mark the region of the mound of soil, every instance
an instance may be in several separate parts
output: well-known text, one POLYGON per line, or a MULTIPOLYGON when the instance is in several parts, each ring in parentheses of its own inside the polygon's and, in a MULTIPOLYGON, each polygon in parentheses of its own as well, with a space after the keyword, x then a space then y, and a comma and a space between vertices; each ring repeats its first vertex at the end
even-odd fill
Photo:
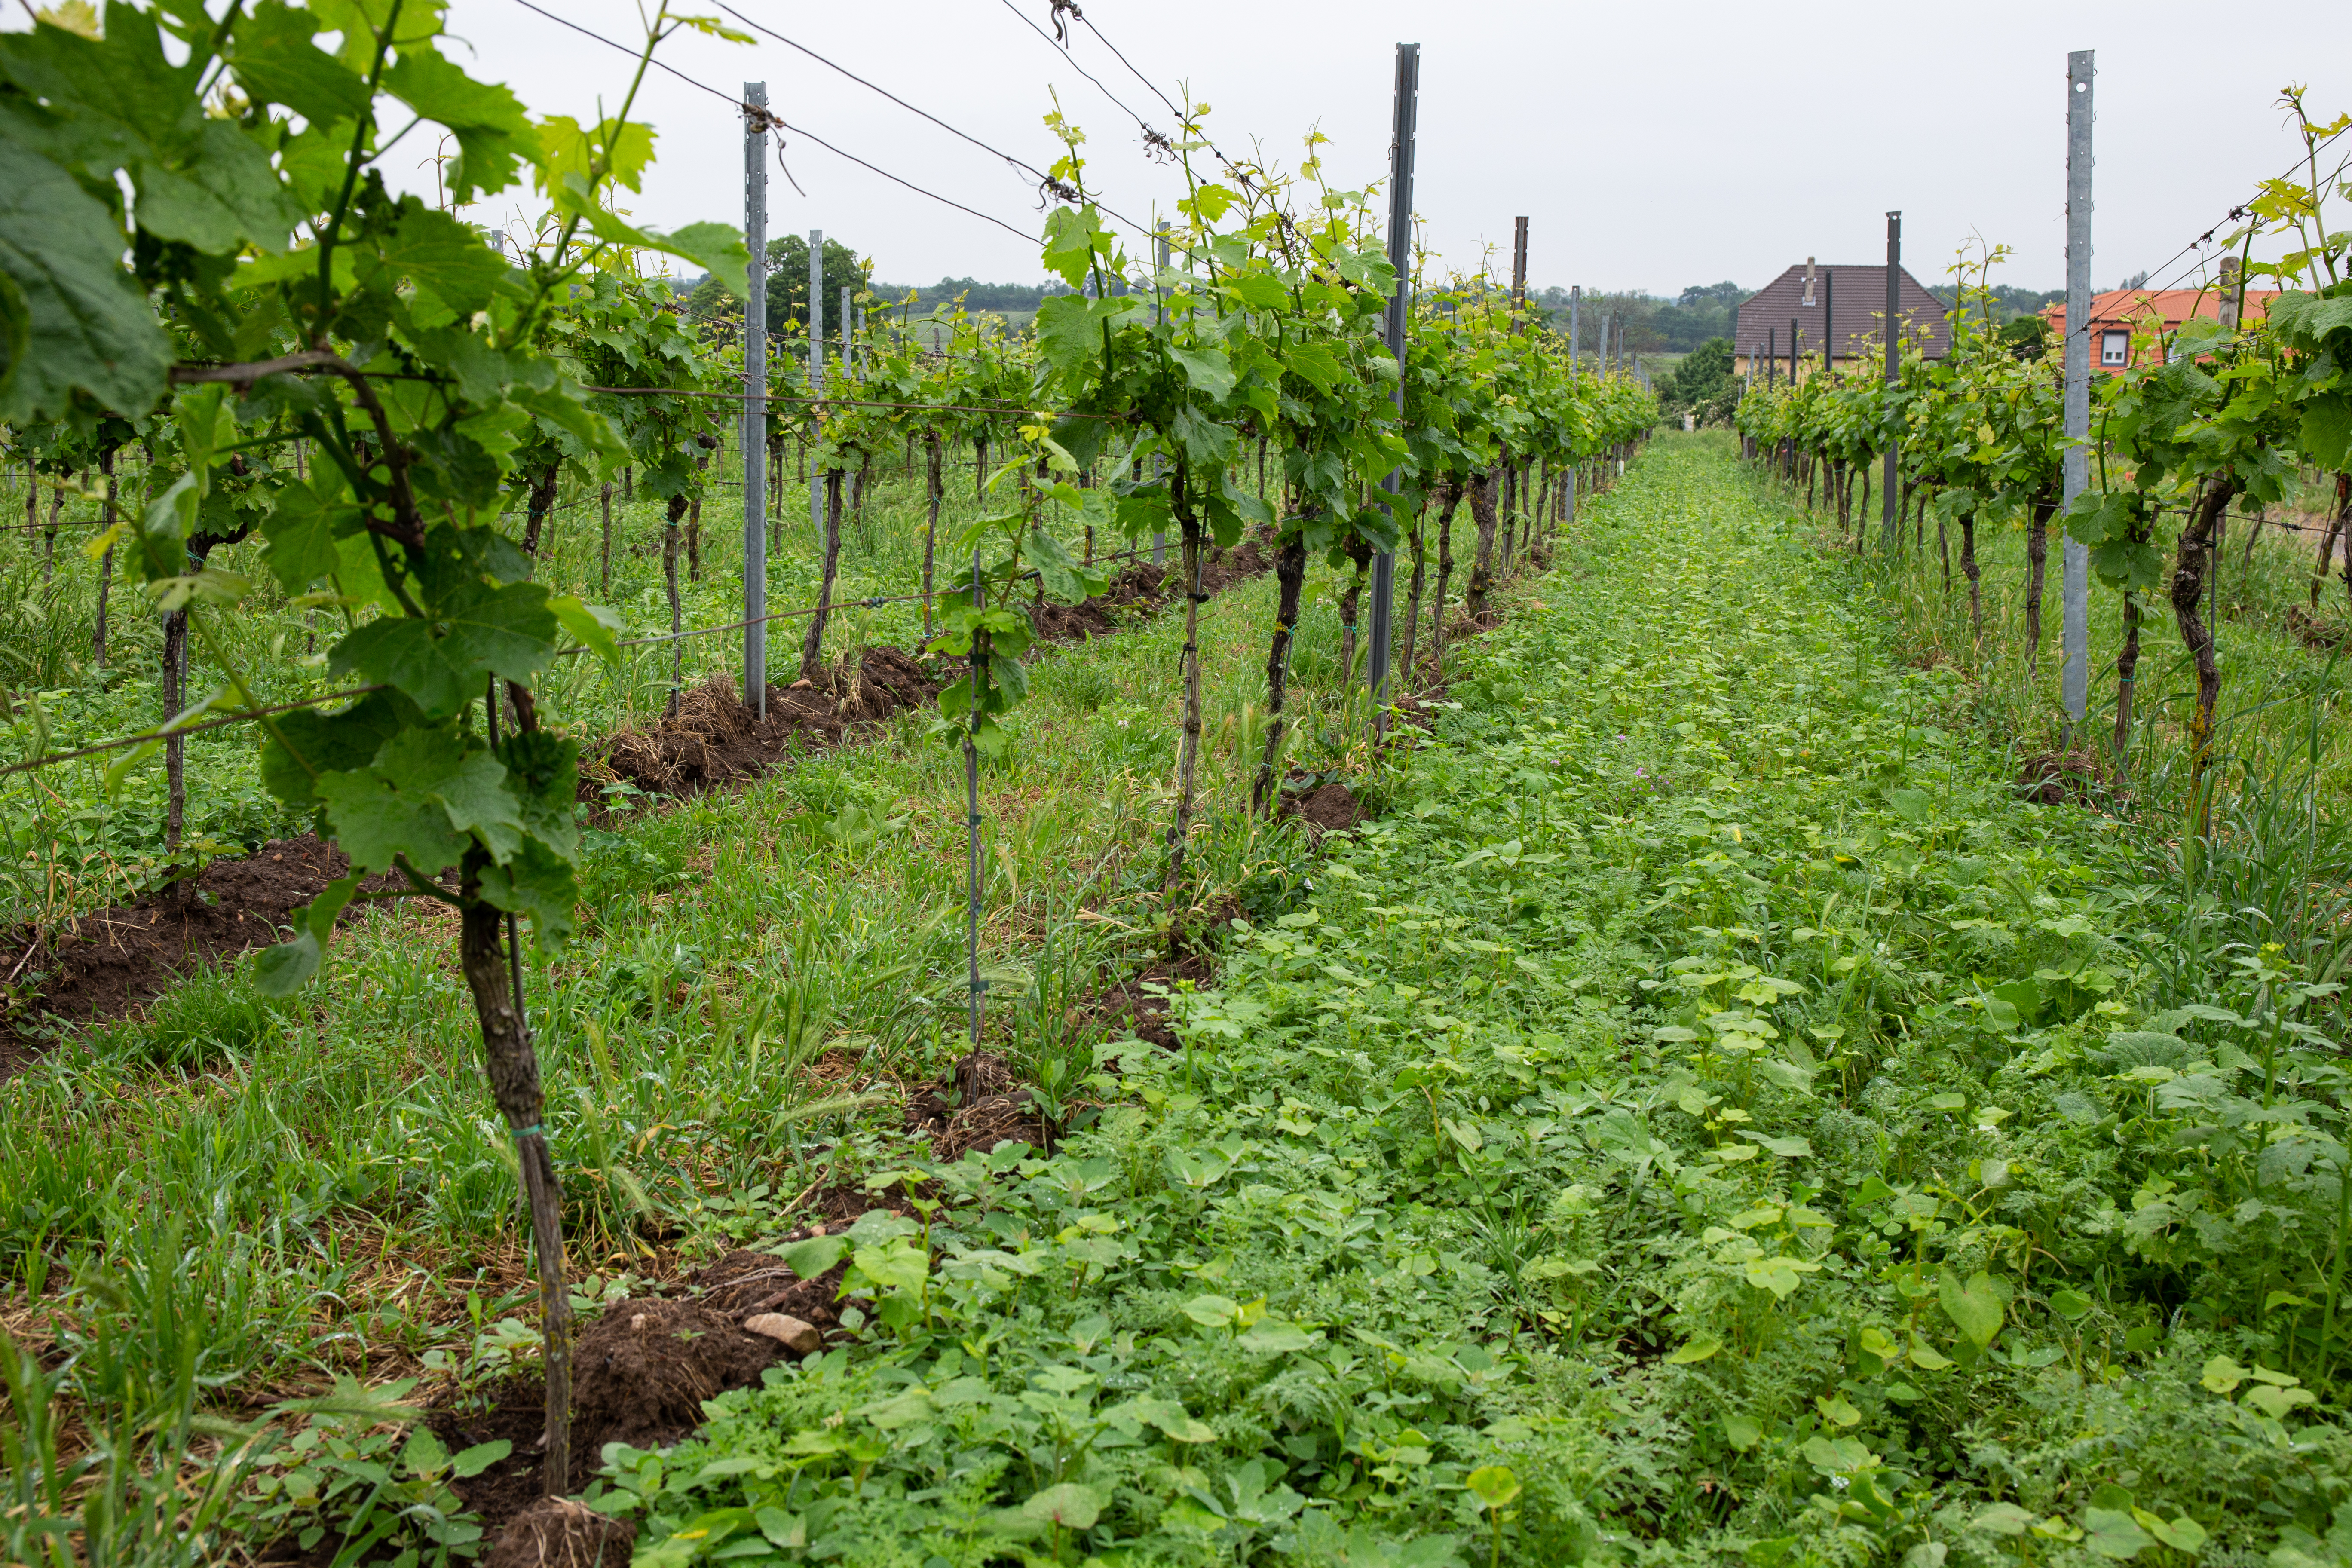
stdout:
POLYGON ((1045 1147, 1048 1142, 1047 1131, 1008 1062, 997 1053, 976 1050, 955 1062, 949 1083, 925 1090, 908 1100, 905 1120, 906 1131, 931 1133, 933 1158, 950 1163, 971 1150, 989 1151, 1006 1140, 1045 1147))
MULTIPOLYGON (((744 1320, 772 1310, 797 1317, 828 1334, 839 1328, 836 1297, 845 1269, 839 1266, 815 1279, 802 1279, 772 1254, 736 1249, 716 1259, 689 1279, 691 1300, 628 1300, 610 1308, 579 1337, 575 1348, 571 1489, 581 1489, 601 1465, 603 1445, 616 1439, 642 1448, 675 1443, 701 1424, 701 1401, 727 1389, 757 1385, 763 1369, 792 1353, 774 1339, 740 1328, 744 1320)), ((428 1428, 452 1451, 504 1437, 514 1448, 507 1459, 451 1485, 491 1532, 534 1509, 543 1496, 544 1382, 538 1375, 518 1374, 492 1385, 484 1394, 436 1407, 425 1418, 428 1428)), ((824 1206, 861 1210, 873 1203, 860 1194, 856 1202, 841 1198, 824 1206)), ((802 1239, 813 1231, 798 1231, 785 1240, 802 1239)))
POLYGON ((1328 832, 1353 829, 1369 816, 1346 784, 1334 779, 1307 794, 1285 796, 1278 813, 1284 816, 1297 816, 1307 826, 1311 837, 1318 838, 1328 832))
POLYGON ((701 1403, 729 1389, 755 1386, 764 1370, 786 1353, 779 1342, 741 1329, 733 1318, 696 1301, 651 1300, 622 1301, 608 1310, 580 1338, 574 1349, 573 1434, 574 1472, 583 1483, 606 1444, 617 1441, 641 1449, 664 1447, 680 1440, 702 1423, 701 1403))
POLYGON ((2106 770, 2098 756, 2084 752, 2034 753, 2024 760, 2016 787, 2021 798, 2047 805, 2068 803, 2089 805, 2095 787, 2104 785, 2106 780, 2106 770))
POLYGON ((1144 990, 1147 984, 1155 984, 1172 991, 1179 980, 1190 980, 1196 985, 1205 984, 1214 977, 1217 958, 1213 951, 1198 950, 1186 952, 1180 960, 1162 960, 1131 977, 1097 994, 1090 1007, 1094 1017, 1115 1030, 1124 1021, 1135 1037, 1168 1050, 1177 1049, 1180 1043, 1166 1023, 1167 999, 1144 990))
MULTIPOLYGON (((829 1332, 840 1323, 836 1298, 845 1270, 841 1265, 815 1279, 803 1279, 772 1254, 738 1249, 716 1259, 689 1280, 701 1305, 739 1322, 763 1313, 777 1312, 798 1318, 829 1332)), ((826 1228, 836 1232, 842 1226, 829 1224, 826 1228)), ((801 1233, 789 1239, 805 1239, 801 1233)))
MULTIPOLYGON (((1062 644, 1081 642, 1122 629, 1121 615, 1131 618, 1153 613, 1171 603, 1181 603, 1184 590, 1181 578, 1180 550, 1171 542, 1166 565, 1142 562, 1126 567, 1111 579, 1104 593, 1074 606, 1050 603, 1030 612, 1041 641, 1062 644)), ((1202 563, 1203 593, 1212 595, 1272 569, 1272 563, 1253 538, 1202 563)))
POLYGON ((604 1515, 569 1499, 542 1498, 512 1518, 483 1560, 483 1568, 626 1568, 638 1531, 635 1522, 604 1515))
POLYGON ((840 745, 855 728, 935 700, 937 687, 930 671, 911 654, 889 647, 866 649, 855 674, 837 668, 826 671, 823 681, 768 686, 766 719, 740 700, 734 681, 717 676, 680 695, 677 710, 649 731, 624 731, 594 747, 583 763, 579 799, 600 811, 605 806, 603 785, 621 779, 651 795, 683 796, 763 772, 790 753, 840 745))
POLYGON ((277 942, 291 911, 307 904, 349 868, 348 857, 313 835, 268 843, 251 856, 213 862, 186 883, 69 921, 52 931, 19 926, 0 938, 0 984, 35 978, 16 1018, 0 1022, 0 1080, 45 1050, 54 1022, 79 1024, 121 1017, 160 994, 176 977, 277 942))

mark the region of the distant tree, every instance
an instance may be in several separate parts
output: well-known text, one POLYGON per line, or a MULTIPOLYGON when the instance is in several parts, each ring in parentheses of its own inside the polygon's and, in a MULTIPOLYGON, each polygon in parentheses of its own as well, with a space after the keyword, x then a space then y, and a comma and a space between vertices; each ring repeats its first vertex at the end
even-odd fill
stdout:
POLYGON ((1047 298, 1074 292, 1069 286, 1056 279, 1035 285, 982 282, 973 279, 948 277, 929 286, 878 285, 877 292, 894 300, 914 293, 916 309, 925 311, 961 300, 966 309, 975 310, 1034 310, 1047 298))
MULTIPOLYGON (((1991 321, 1997 328, 2024 318, 2037 316, 2041 310, 2053 304, 2063 304, 2065 296, 2063 289, 2035 290, 2002 284, 1991 288, 1991 321)), ((1948 310, 1951 308, 1954 297, 1951 288, 1946 285, 1929 290, 1948 310)))
MULTIPOLYGON (((772 331, 782 331, 789 324, 805 331, 809 318, 808 295, 809 253, 805 236, 792 233, 768 241, 767 307, 768 323, 772 331)), ((869 288, 873 264, 842 242, 830 237, 824 240, 822 260, 826 298, 825 304, 826 332, 830 340, 838 335, 839 289, 845 284, 857 293, 869 288)))
POLYGON ((1662 416, 1678 420, 1684 413, 1695 414, 1700 425, 1727 422, 1739 390, 1733 374, 1734 347, 1728 337, 1710 337, 1690 351, 1658 387, 1662 416))

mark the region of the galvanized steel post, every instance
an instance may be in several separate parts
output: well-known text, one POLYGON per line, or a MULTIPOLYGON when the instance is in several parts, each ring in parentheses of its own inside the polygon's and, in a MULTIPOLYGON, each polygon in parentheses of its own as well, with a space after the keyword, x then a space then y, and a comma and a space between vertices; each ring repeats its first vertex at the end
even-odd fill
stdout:
MULTIPOLYGON (((1407 320, 1411 292, 1412 191, 1416 129, 1419 45, 1400 42, 1396 48, 1391 183, 1388 234, 1389 258, 1396 275, 1386 319, 1386 344, 1397 361, 1398 377, 1392 395, 1400 416, 1402 410, 1407 320)), ((1374 555, 1366 680, 1374 704, 1376 735, 1384 728, 1381 707, 1385 700, 1391 649, 1395 557, 1393 547, 1374 555)), ((1394 499, 1400 491, 1400 472, 1392 469, 1383 481, 1392 525, 1400 522, 1394 499)), ((1525 219, 1520 220, 1521 254, 1524 258, 1525 219)))
POLYGON ((743 475, 744 606, 742 700, 765 720, 765 592, 766 583, 764 500, 766 465, 765 158, 768 129, 764 82, 745 82, 744 165, 745 237, 749 253, 744 312, 744 397, 739 428, 743 475))
MULTIPOLYGON (((1890 388, 1897 384, 1900 338, 1901 212, 1890 210, 1887 215, 1886 301, 1885 380, 1890 388)), ((1890 440, 1885 458, 1882 479, 1883 542, 1891 551, 1899 543, 1899 440, 1890 440)))
MULTIPOLYGON (((2088 485, 2089 387, 2092 299, 2092 200, 2095 52, 2084 49, 2068 55, 2067 246, 2067 332, 2064 344, 2063 500, 2069 507, 2088 485)), ((2088 548, 2067 533, 2062 536, 2062 699, 2070 729, 2085 719, 2088 692, 2088 548)))

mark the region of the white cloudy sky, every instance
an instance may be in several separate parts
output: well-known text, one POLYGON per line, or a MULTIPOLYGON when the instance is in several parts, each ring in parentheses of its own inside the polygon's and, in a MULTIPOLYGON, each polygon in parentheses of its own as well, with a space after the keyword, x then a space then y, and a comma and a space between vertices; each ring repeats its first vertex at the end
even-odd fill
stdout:
MULTIPOLYGON (((1350 186, 1385 176, 1395 41, 1423 45, 1417 208, 1428 244, 1468 269, 1491 244, 1507 249, 1515 214, 1532 218, 1532 282, 1666 292, 1727 278, 1753 287, 1803 256, 1854 264, 1882 256, 1885 209, 1906 212, 1906 261, 1931 279, 1971 235, 2014 247, 2005 281, 2042 289, 2062 285, 2065 51, 2098 50, 2096 284, 2161 264, 2294 157, 2277 91, 2303 82, 2322 119, 2352 108, 2352 6, 2336 0, 2285 0, 2235 15, 2183 0, 1982 0, 1962 6, 1858 3, 1564 5, 1517 0, 1435 6, 1396 0, 1084 0, 1087 17, 1167 95, 1209 102, 1219 143, 1290 163, 1310 125, 1331 136, 1328 176, 1350 186)), ((1091 177, 1112 206, 1142 219, 1181 186, 1142 156, 1134 122, 1079 68, 1163 131, 1172 117, 1094 34, 1078 26, 1065 57, 1023 22, 1048 23, 1048 0, 900 0, 888 7, 730 0, 740 14, 842 63, 991 145, 1043 167, 1056 152, 1040 120, 1054 100, 1090 132, 1091 177)), ((682 33, 661 58, 727 94, 763 79, 777 112, 861 158, 1028 231, 1039 216, 1031 179, 771 37, 749 47, 682 33)), ((1001 227, 928 200, 794 136, 785 156, 806 197, 772 179, 770 233, 821 227, 873 258, 882 280, 925 283, 949 274, 1014 282, 1042 276, 1034 247, 1001 227)), ((475 49, 474 69, 512 86, 534 110, 590 118, 625 89, 629 59, 511 0, 450 0, 450 28, 475 49)), ((658 127, 659 163, 634 211, 654 225, 742 217, 740 124, 724 101, 656 70, 632 114, 658 127)), ((624 42, 640 36, 638 0, 538 0, 546 10, 624 42)), ((430 187, 430 168, 394 168, 393 178, 430 187)))
MULTIPOLYGON (((1972 233, 2015 247, 2006 280, 2033 288, 2063 285, 2064 65, 2070 47, 2098 50, 2096 283, 2158 265, 2290 161, 2296 149, 2274 101, 2283 84, 2303 82, 2325 118, 2352 107, 2352 7, 2336 0, 2285 0, 2237 16, 2179 0, 1913 5, 1643 5, 1300 3, 1297 0, 1085 0, 1087 17, 1173 99, 1185 80, 1228 151, 1257 142, 1286 163, 1310 124, 1331 135, 1330 174, 1352 185, 1385 174, 1395 41, 1423 45, 1417 207, 1433 247, 1472 268, 1488 243, 1507 248, 1514 215, 1532 217, 1532 281, 1666 291, 1727 278, 1753 287, 1795 258, 1863 263, 1883 254, 1885 209, 1905 211, 1906 262, 1931 278, 1972 233)), ((885 7, 730 0, 740 13, 856 69, 982 141, 1043 166, 1055 151, 1040 121, 1053 92, 1091 135, 1092 174, 1113 205, 1139 218, 1180 189, 1142 157, 1134 123, 1075 68, 1083 66, 1162 130, 1167 110, 1082 26, 1066 59, 1020 20, 1047 21, 1047 0, 908 0, 885 7)), ((1033 184, 990 157, 772 39, 749 47, 681 35, 663 53, 684 72, 730 91, 762 78, 777 111, 850 152, 1025 229, 1037 221, 1033 184)), ((821 226, 874 258, 883 280, 926 283, 947 274, 1022 281, 1042 275, 1033 250, 1008 232, 911 194, 795 137, 786 154, 806 198, 772 180, 771 232, 821 226)), ((508 0, 453 0, 450 26, 537 110, 589 116, 624 85, 626 59, 508 0)), ((740 216, 740 132, 724 103, 656 71, 640 104, 660 132, 658 168, 636 210, 649 223, 740 216)), ((635 0, 540 0, 547 8, 617 38, 637 29, 635 0)))

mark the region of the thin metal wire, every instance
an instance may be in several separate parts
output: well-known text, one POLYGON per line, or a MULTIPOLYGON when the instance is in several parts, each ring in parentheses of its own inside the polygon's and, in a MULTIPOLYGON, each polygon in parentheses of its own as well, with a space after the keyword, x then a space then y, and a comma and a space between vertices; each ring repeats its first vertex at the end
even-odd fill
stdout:
MULTIPOLYGON (((794 125, 766 110, 758 110, 766 120, 907 189, 1003 228, 1034 244, 1041 237, 858 158, 803 127, 794 125)), ((641 58, 641 52, 527 0, 514 0, 523 7, 630 57, 641 58)), ((738 97, 699 80, 655 57, 650 63, 689 85, 729 102, 740 112, 755 112, 738 97)))
MULTIPOLYGON (((133 745, 203 732, 284 712, 362 696, 387 689, 380 683, 298 700, 173 729, 169 727, 110 740, 66 752, 53 753, 0 768, 0 777, 43 768, 133 745)), ((765 622, 812 616, 822 610, 875 607, 959 595, 962 588, 945 588, 925 593, 858 598, 778 612, 755 619, 765 622)), ((741 629, 754 620, 740 620, 721 625, 615 642, 615 648, 646 647, 741 629)), ((1143 551, 1129 551, 1097 557, 1097 562, 1141 559, 1143 551)), ((595 651, 583 644, 557 651, 556 658, 576 657, 595 651)), ((1041 574, 1034 570, 1015 576, 1014 582, 1034 581, 1041 574)))
POLYGON ((42 768, 129 746, 199 733, 280 713, 361 696, 386 689, 380 683, 248 710, 175 729, 168 725, 157 730, 107 741, 66 752, 52 753, 0 769, 0 777, 42 768))

